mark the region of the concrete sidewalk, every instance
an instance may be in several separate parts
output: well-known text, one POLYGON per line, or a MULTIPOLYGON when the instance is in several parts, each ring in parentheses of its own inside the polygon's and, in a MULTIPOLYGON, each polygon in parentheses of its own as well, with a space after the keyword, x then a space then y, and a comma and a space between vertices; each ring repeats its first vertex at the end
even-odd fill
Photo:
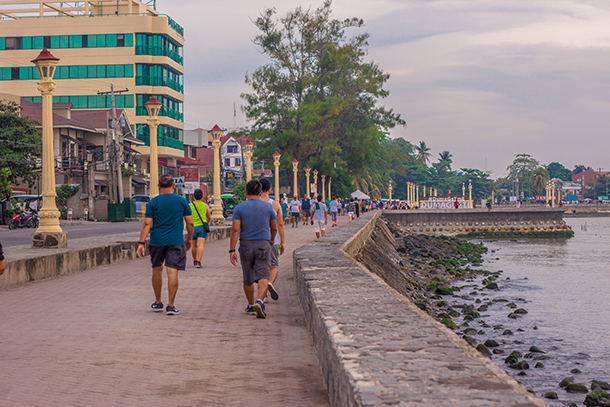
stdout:
MULTIPOLYGON (((292 251, 315 238, 312 226, 286 227, 287 252, 281 257, 279 278, 275 285, 281 298, 267 304, 268 318, 261 320, 244 313, 246 302, 241 283, 241 268, 230 265, 227 239, 206 244, 202 269, 194 269, 190 255, 187 270, 180 273, 180 285, 176 302, 181 315, 171 316, 149 310, 154 298, 151 285, 150 257, 114 264, 6 290, 0 292, 0 306, 3 311, 0 320, 0 406, 207 406, 230 405, 269 406, 327 406, 328 398, 310 337, 296 295, 292 266, 292 251)), ((162 302, 167 303, 166 279, 162 302)), ((346 217, 339 217, 339 223, 346 222, 346 217)))

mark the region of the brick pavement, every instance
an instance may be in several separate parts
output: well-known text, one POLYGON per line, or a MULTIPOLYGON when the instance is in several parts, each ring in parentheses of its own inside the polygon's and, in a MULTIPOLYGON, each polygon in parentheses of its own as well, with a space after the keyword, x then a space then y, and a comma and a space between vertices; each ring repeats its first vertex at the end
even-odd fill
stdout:
MULTIPOLYGON (((154 299, 151 286, 150 258, 105 266, 0 292, 0 405, 4 407, 23 406, 200 406, 215 405, 284 406, 328 406, 328 399, 310 337, 296 295, 292 267, 292 251, 315 238, 312 226, 302 226, 297 229, 287 227, 287 251, 280 259, 280 273, 276 286, 280 293, 280 301, 267 304, 268 319, 260 320, 243 313, 246 304, 241 285, 241 269, 229 264, 227 239, 206 244, 203 269, 199 270, 190 265, 180 275, 180 285, 176 302, 181 315, 169 316, 148 310, 154 299)), ((167 301, 166 280, 162 300, 167 301)))

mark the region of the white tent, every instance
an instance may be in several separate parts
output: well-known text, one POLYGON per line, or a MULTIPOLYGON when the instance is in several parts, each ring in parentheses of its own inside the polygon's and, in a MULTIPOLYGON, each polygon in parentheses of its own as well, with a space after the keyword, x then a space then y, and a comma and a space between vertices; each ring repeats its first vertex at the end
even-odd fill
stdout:
POLYGON ((359 190, 357 190, 351 194, 352 197, 361 200, 369 200, 370 198, 369 196, 359 190))

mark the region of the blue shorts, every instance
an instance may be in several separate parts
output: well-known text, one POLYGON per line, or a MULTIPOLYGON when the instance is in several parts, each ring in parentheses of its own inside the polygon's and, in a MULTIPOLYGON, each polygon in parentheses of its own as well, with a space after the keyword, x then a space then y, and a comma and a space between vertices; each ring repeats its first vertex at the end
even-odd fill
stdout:
POLYGON ((192 240, 196 240, 199 238, 207 239, 207 232, 204 231, 203 225, 198 225, 200 226, 195 226, 193 234, 192 240))

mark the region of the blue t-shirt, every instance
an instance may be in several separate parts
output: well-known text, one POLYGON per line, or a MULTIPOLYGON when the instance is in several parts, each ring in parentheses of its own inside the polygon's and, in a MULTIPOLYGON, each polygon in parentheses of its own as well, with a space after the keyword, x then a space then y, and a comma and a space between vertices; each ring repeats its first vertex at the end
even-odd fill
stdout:
POLYGON ((286 202, 280 204, 282 211, 283 217, 286 218, 287 216, 287 210, 288 206, 286 202))
POLYGON ((317 202, 312 205, 312 211, 314 211, 315 210, 313 218, 315 220, 325 220, 325 213, 327 209, 325 204, 321 202, 317 202))
POLYGON ((232 220, 237 220, 241 221, 240 240, 270 240, 271 236, 269 224, 270 220, 276 220, 277 216, 273 206, 268 203, 258 199, 250 199, 239 204, 234 208, 232 220))
POLYGON ((332 200, 330 203, 330 212, 338 212, 338 204, 336 200, 332 200))
POLYGON ((150 245, 157 246, 184 245, 183 220, 183 216, 191 216, 191 211, 188 203, 186 199, 178 195, 171 193, 166 194, 161 194, 151 199, 146 208, 145 217, 153 220, 151 231, 150 245))

